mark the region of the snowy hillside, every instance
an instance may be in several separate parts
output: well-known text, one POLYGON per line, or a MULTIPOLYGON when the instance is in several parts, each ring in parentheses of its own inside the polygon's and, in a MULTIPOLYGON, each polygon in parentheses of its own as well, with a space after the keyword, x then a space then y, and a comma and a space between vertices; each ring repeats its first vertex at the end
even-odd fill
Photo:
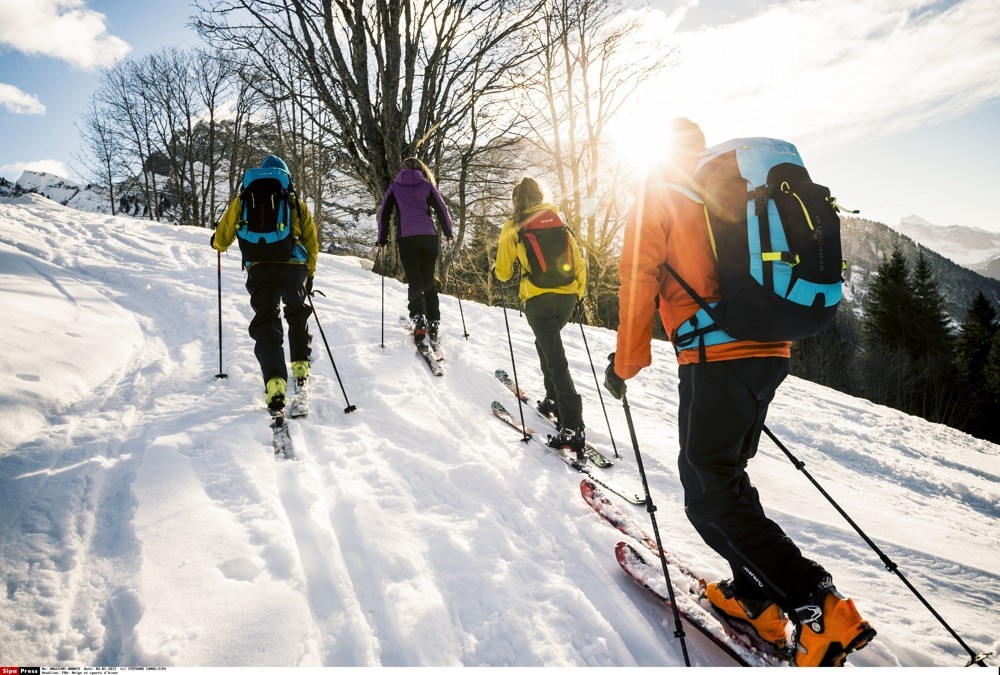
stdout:
POLYGON ((1000 262, 1000 233, 992 232, 972 227, 956 225, 946 226, 935 225, 918 216, 912 215, 903 219, 895 229, 924 246, 967 268, 993 278, 1000 278, 991 272, 1000 262))
MULTIPOLYGON (((320 256, 316 307, 354 412, 350 412, 315 328, 312 415, 293 427, 301 461, 274 462, 260 379, 246 327, 251 314, 236 253, 222 256, 223 368, 229 379, 219 379, 216 255, 208 246, 209 232, 70 210, 34 194, 0 201, 0 411, 0 663, 63 666, 678 666, 684 664, 667 612, 621 572, 613 554, 621 535, 596 516, 579 496, 580 476, 491 416, 493 399, 516 411, 515 401, 491 373, 511 366, 502 309, 462 303, 470 338, 463 341, 457 300, 442 298, 446 377, 433 378, 394 320, 406 301, 402 284, 385 280, 382 348, 382 281, 355 258, 320 256)), ((1000 446, 792 378, 778 392, 768 425, 974 650, 1000 652, 1000 446)), ((791 463, 766 439, 749 470, 768 510, 809 555, 823 563, 880 633, 873 644, 848 660, 860 666, 962 666, 969 656, 791 463)), ((715 579, 727 568, 701 541, 684 517, 676 464, 676 367, 669 344, 655 344, 654 365, 629 384, 630 403, 664 543, 700 574, 715 579)), ((578 325, 563 332, 593 442, 611 453, 612 445, 578 325)), ((600 477, 628 491, 642 490, 621 406, 604 395, 621 460, 600 477)), ((530 331, 522 316, 509 312, 518 376, 529 393, 540 393, 541 381, 530 331)), ((690 629, 686 639, 693 665, 730 666, 729 658, 690 629)), ((614 343, 613 332, 585 329, 598 373, 614 343)), ((529 425, 545 427, 526 409, 529 425)), ((625 505, 640 520, 645 509, 625 505)))

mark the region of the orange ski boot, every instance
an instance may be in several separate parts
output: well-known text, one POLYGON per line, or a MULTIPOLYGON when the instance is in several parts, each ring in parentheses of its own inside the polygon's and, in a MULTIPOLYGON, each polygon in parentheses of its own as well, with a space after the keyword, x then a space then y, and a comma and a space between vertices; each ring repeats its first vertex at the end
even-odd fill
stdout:
POLYGON ((833 584, 829 576, 819 584, 807 604, 798 607, 791 615, 796 624, 793 642, 793 661, 795 666, 843 666, 847 655, 864 647, 875 637, 876 632, 869 623, 861 618, 852 600, 839 594, 833 584))
POLYGON ((780 649, 784 649, 786 644, 786 626, 788 622, 785 614, 775 603, 768 599, 756 600, 742 599, 736 596, 731 579, 705 584, 705 596, 716 609, 732 619, 744 622, 750 625, 762 639, 780 649))

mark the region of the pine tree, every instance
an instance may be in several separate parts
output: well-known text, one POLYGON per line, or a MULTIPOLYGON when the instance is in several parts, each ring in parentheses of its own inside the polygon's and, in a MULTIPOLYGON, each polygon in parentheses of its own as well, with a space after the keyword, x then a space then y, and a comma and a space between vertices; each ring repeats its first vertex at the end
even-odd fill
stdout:
POLYGON ((911 280, 913 295, 912 314, 908 317, 912 328, 907 337, 906 349, 910 358, 911 395, 909 411, 931 421, 944 423, 954 427, 964 427, 969 419, 971 411, 967 403, 967 390, 960 378, 955 378, 954 340, 950 331, 951 320, 945 310, 945 299, 924 250, 919 248, 911 280))
POLYGON ((911 334, 914 330, 913 317, 915 308, 914 293, 910 280, 907 260, 901 249, 897 245, 889 258, 880 264, 872 281, 865 303, 865 317, 863 329, 866 346, 874 348, 904 348, 912 341, 911 334))
POLYGON ((1000 333, 997 333, 991 343, 991 348, 984 367, 984 386, 986 391, 993 396, 996 400, 1000 400, 1000 333))
POLYGON ((998 329, 997 310, 981 290, 975 295, 966 312, 965 318, 959 330, 957 345, 960 367, 967 378, 981 388, 983 384, 983 372, 993 339, 998 329))
POLYGON ((909 341, 908 349, 915 358, 927 356, 934 358, 950 357, 953 342, 950 330, 950 319, 945 310, 946 301, 931 267, 930 262, 923 249, 919 249, 912 277, 913 297, 915 302, 913 319, 913 332, 907 336, 909 341))
POLYGON ((861 389, 870 400, 906 411, 912 408, 908 344, 912 341, 910 336, 914 331, 913 318, 915 311, 914 293, 910 281, 907 259, 897 245, 890 257, 880 264, 872 280, 865 303, 865 315, 862 328, 864 352, 861 362, 861 389))
POLYGON ((988 390, 986 380, 986 367, 995 338, 1000 334, 997 318, 997 310, 981 291, 975 295, 968 308, 957 338, 957 360, 968 403, 969 417, 963 429, 978 437, 996 440, 1000 437, 1000 423, 998 419, 997 398, 988 390))

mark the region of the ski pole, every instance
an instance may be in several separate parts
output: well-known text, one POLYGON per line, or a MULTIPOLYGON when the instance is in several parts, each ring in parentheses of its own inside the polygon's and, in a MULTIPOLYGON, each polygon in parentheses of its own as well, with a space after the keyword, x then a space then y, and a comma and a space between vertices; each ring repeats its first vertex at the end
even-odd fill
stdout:
MULTIPOLYGON (((347 406, 344 410, 345 414, 356 410, 356 406, 352 405, 349 400, 330 348, 320 323, 316 309, 312 299, 312 294, 307 294, 312 312, 315 319, 323 341, 335 372, 336 377, 344 396, 347 406)), ((326 297, 321 291, 314 290, 313 293, 318 293, 326 297)))
POLYGON ((229 376, 223 372, 222 357, 222 307, 221 284, 221 251, 217 251, 217 277, 218 299, 218 320, 219 354, 219 371, 215 376, 216 379, 224 379, 229 376))
POLYGON ((606 421, 611 441, 616 458, 620 458, 615 442, 606 407, 604 402, 600 384, 585 335, 581 310, 579 301, 576 306, 576 312, 580 327, 583 340, 595 381, 595 385, 606 421))
MULTIPOLYGON (((516 391, 520 392, 521 390, 519 386, 513 347, 507 314, 505 291, 505 282, 498 280, 501 292, 501 300, 511 357, 512 368, 516 391)), ((526 433, 527 428, 525 424, 522 403, 520 395, 517 395, 518 405, 521 422, 523 436, 522 441, 526 443, 530 440, 530 436, 526 433)))
POLYGON ((469 337, 466 327, 462 305, 460 290, 457 295, 458 303, 463 329, 463 336, 467 341, 469 337))
MULTIPOLYGON (((461 285, 459 282, 456 294, 463 330, 463 336, 467 341, 469 337, 467 330, 462 306, 461 291, 461 285)), ((449 259, 452 259, 454 251, 453 244, 449 244, 449 259)))
POLYGON ((385 247, 380 245, 380 251, 379 255, 381 279, 381 341, 380 346, 383 350, 385 348, 384 339, 384 314, 385 302, 384 298, 385 280, 385 271, 384 267, 385 263, 385 247))
POLYGON ((628 401, 627 397, 623 392, 622 397, 623 407, 636 459, 637 465, 644 491, 647 511, 649 515, 658 551, 662 569, 666 582, 675 624, 674 636, 680 641, 685 666, 690 667, 690 662, 687 650, 684 631, 676 601, 674 590, 671 582, 663 546, 655 515, 656 508, 651 497, 628 401))
POLYGON ((897 565, 879 548, 813 477, 805 468, 805 464, 792 454, 771 431, 768 427, 764 426, 763 431, 789 459, 796 469, 802 472, 806 477, 846 520, 851 526, 876 553, 888 571, 895 573, 905 585, 915 596, 947 630, 969 654, 971 659, 967 666, 977 664, 982 667, 986 667, 985 659, 991 654, 987 653, 975 653, 906 578, 899 570, 897 565))

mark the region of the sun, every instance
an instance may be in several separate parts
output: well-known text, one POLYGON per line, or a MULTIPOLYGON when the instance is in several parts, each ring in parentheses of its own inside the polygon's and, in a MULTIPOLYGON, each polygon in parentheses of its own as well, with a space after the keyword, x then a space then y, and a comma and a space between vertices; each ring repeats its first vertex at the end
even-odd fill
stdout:
POLYGON ((622 116, 609 128, 607 137, 611 151, 629 173, 644 175, 653 167, 668 161, 673 151, 673 147, 670 136, 667 132, 666 125, 671 116, 661 108, 655 109, 635 109, 631 114, 622 116))

